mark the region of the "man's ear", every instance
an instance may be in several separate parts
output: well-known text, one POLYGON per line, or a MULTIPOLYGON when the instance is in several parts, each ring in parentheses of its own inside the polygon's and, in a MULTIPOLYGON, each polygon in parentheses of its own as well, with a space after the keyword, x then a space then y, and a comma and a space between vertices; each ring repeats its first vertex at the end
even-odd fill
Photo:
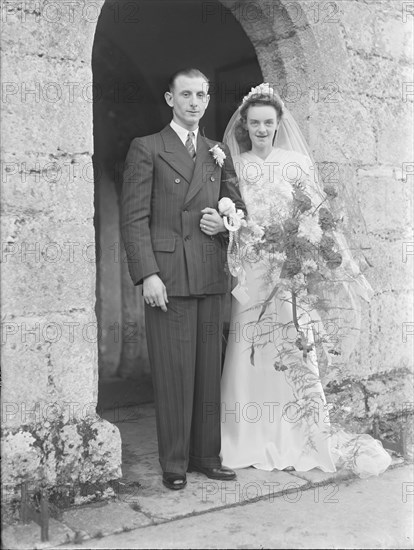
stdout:
POLYGON ((171 107, 173 107, 173 97, 171 92, 170 91, 166 91, 168 92, 165 92, 164 97, 167 104, 171 107))
POLYGON ((206 96, 206 109, 208 105, 210 100, 210 96, 208 93, 206 96))

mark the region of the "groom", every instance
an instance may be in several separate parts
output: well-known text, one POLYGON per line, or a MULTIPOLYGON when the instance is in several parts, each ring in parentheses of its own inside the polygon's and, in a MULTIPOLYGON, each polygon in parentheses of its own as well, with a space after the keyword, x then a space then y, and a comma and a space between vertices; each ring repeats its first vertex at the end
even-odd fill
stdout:
POLYGON ((227 196, 240 208, 245 209, 237 185, 237 179, 228 149, 221 145, 218 154, 209 150, 217 143, 200 135, 198 125, 209 103, 208 80, 198 69, 184 69, 172 76, 164 99, 172 110, 172 121, 160 133, 133 139, 126 161, 122 194, 121 230, 127 253, 130 274, 134 284, 143 284, 147 340, 155 397, 159 458, 163 473, 163 484, 170 489, 183 489, 186 484, 186 471, 198 471, 212 479, 229 480, 236 478, 234 472, 220 465, 220 391, 222 324, 222 296, 227 290, 227 277, 225 273, 226 241, 223 221, 217 210, 218 200, 227 196), (222 160, 223 150, 227 158, 222 160))

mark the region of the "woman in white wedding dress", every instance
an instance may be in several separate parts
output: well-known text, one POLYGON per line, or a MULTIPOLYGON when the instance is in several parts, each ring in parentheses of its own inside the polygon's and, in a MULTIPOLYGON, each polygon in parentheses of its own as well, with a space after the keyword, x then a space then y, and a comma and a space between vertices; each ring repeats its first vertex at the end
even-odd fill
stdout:
MULTIPOLYGON (((248 214, 247 224, 239 230, 237 258, 229 256, 230 269, 238 276, 238 285, 233 292, 232 312, 222 380, 222 461, 224 466, 237 469, 252 466, 263 470, 288 469, 303 471, 318 468, 326 472, 334 472, 339 464, 351 468, 362 477, 380 473, 389 466, 391 459, 380 443, 367 435, 355 436, 340 430, 333 431, 320 378, 313 330, 318 313, 305 308, 299 302, 292 305, 292 285, 295 278, 283 271, 286 267, 286 251, 276 247, 293 209, 293 191, 299 189, 312 199, 312 206, 317 207, 322 200, 322 191, 311 162, 306 143, 295 122, 276 93, 266 83, 250 91, 229 123, 224 139, 230 149, 248 214)), ((370 298, 370 287, 358 270, 349 253, 342 247, 342 275, 349 280, 342 285, 353 307, 357 307, 356 298, 370 298)), ((316 242, 318 229, 309 224, 309 233, 305 237, 316 242)), ((344 244, 338 234, 336 244, 344 244)), ((306 270, 302 264, 302 277, 306 270)))

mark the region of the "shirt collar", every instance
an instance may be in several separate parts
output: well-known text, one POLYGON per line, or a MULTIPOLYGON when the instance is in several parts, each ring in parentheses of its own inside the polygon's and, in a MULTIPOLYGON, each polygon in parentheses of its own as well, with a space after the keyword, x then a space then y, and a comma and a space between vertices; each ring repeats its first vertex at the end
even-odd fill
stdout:
MULTIPOLYGON (((170 125, 172 129, 176 132, 183 144, 186 142, 189 131, 178 124, 173 120, 171 120, 170 125)), ((197 140, 199 128, 197 127, 194 131, 193 129, 195 144, 197 140)))

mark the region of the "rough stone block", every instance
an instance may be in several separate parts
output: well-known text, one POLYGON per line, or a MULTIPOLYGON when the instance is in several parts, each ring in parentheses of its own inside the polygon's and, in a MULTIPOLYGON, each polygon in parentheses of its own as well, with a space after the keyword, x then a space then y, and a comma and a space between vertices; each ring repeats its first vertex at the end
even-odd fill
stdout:
POLYGON ((347 47, 354 50, 362 51, 366 53, 371 53, 374 43, 374 30, 373 26, 374 20, 371 7, 365 3, 345 1, 347 2, 341 2, 338 6, 341 13, 337 16, 340 22, 341 32, 344 41, 347 47))
MULTIPOLYGON (((384 17, 376 17, 374 20, 374 51, 383 56, 388 56, 397 60, 405 60, 412 63, 413 56, 412 39, 412 14, 403 12, 404 8, 404 2, 398 3, 392 3, 396 9, 396 13, 392 15, 388 14, 384 17)), ((407 3, 405 10, 409 9, 407 3)))
POLYGON ((318 153, 318 157, 335 162, 343 163, 370 164, 375 162, 376 140, 372 129, 373 123, 368 110, 361 105, 361 103, 342 93, 337 93, 328 101, 320 101, 318 105, 318 115, 312 127, 312 136, 311 140, 313 147, 318 153))
MULTIPOLYGON (((377 127, 377 155, 378 161, 382 164, 390 164, 401 170, 403 178, 412 186, 414 180, 409 169, 407 174, 407 168, 413 163, 412 150, 412 144, 414 140, 414 132, 412 123, 414 112, 414 107, 412 101, 402 101, 402 79, 400 79, 398 85, 398 98, 393 104, 385 103, 379 106, 375 113, 377 122, 375 126, 377 127)), ((414 82, 412 76, 410 82, 414 82)))
POLYGON ((2 540, 4 547, 10 550, 33 550, 34 547, 39 549, 56 547, 65 543, 72 542, 75 534, 70 528, 58 521, 52 518, 49 523, 49 541, 45 542, 41 542, 40 526, 33 522, 26 525, 20 524, 4 527, 2 531, 2 540))
POLYGON ((89 51, 91 47, 103 0, 80 2, 48 2, 44 0, 26 0, 25 2, 13 1, 5 2, 2 11, 2 20, 4 24, 3 43, 9 54, 20 56, 30 52, 40 57, 47 56, 72 60, 81 60, 87 64, 90 60, 89 51), (32 32, 34 27, 37 32, 32 32))
POLYGON ((362 94, 369 97, 382 98, 398 98, 400 93, 399 78, 400 80, 400 70, 398 64, 392 60, 380 58, 374 56, 367 58, 356 52, 351 51, 349 55, 349 61, 350 65, 348 74, 352 76, 348 80, 348 84, 345 88, 346 93, 362 94))
POLYGON ((397 293, 392 291, 376 295, 371 302, 371 318, 370 331, 372 336, 368 354, 371 362, 378 365, 378 371, 388 370, 392 368, 405 368, 412 365, 412 349, 414 329, 413 319, 414 315, 412 297, 412 293, 408 292, 397 293))
MULTIPOLYGON (((53 155, 48 155, 40 153, 27 153, 21 151, 12 153, 4 152, 2 160, 2 194, 4 211, 20 211, 35 215, 48 214, 56 220, 79 220, 92 219, 94 214, 94 174, 92 160, 89 155, 71 155, 67 154, 53 155)), ((99 178, 99 170, 95 176, 99 178)))
POLYGON ((3 297, 3 310, 11 315, 26 314, 30 312, 43 313, 50 311, 62 311, 75 308, 82 310, 86 304, 92 304, 95 298, 96 262, 94 232, 91 220, 81 224, 77 222, 59 222, 49 215, 36 216, 26 212, 13 216, 4 216, 3 221, 3 256, 2 273, 3 281, 13 281, 13 287, 3 297))
POLYGON ((412 235, 408 235, 405 239, 397 238, 394 240, 387 232, 380 235, 372 235, 365 236, 362 244, 366 258, 371 266, 366 274, 375 291, 379 292, 388 291, 398 291, 413 290, 413 279, 412 275, 413 271, 414 255, 414 239, 412 235))
POLYGON ((412 187, 403 182, 396 179, 394 167, 383 166, 359 169, 357 175, 358 179, 357 190, 358 201, 363 211, 368 233, 380 235, 389 239, 401 239, 407 232, 409 222, 412 215, 410 208, 413 196, 412 187))
POLYGON ((85 538, 103 536, 110 534, 138 528, 150 524, 151 520, 142 513, 133 510, 128 503, 121 502, 112 502, 99 505, 82 507, 64 512, 62 520, 64 524, 73 530, 81 530, 86 534, 85 538))
POLYGON ((8 150, 42 151, 58 155, 62 151, 72 153, 92 153, 92 75, 91 68, 85 65, 63 59, 27 55, 23 57, 3 56, 3 97, 2 136, 6 141, 8 150), (42 121, 34 125, 33 120, 42 121), (16 126, 20 130, 15 132, 16 126))
POLYGON ((70 315, 49 314, 46 318, 37 316, 27 317, 17 317, 2 326, 3 348, 3 360, 8 367, 4 372, 3 389, 3 417, 5 426, 16 426, 45 420, 49 417, 53 418, 60 413, 87 415, 95 410, 97 399, 97 326, 94 314, 77 311, 76 316, 70 315), (21 384, 22 378, 27 383, 21 384))

